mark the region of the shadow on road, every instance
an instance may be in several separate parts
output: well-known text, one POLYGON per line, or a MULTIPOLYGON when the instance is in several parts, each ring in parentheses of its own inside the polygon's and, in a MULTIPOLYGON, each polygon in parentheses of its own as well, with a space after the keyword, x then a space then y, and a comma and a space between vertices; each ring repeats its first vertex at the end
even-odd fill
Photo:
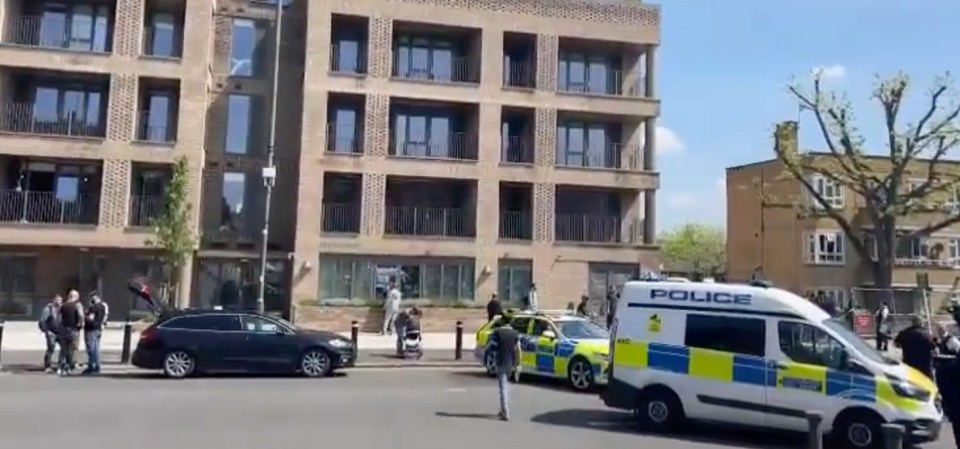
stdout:
MULTIPOLYGON (((519 382, 524 385, 551 390, 572 393, 576 392, 568 385, 564 379, 558 379, 534 376, 526 375, 522 375, 519 382)), ((491 381, 495 386, 496 378, 489 376, 484 370, 473 370, 471 371, 452 371, 451 375, 491 381)), ((595 393, 595 391, 590 391, 589 393, 595 393)))
MULTIPOLYGON (((806 440, 804 436, 793 433, 741 428, 723 428, 697 423, 688 423, 683 434, 664 434, 663 437, 683 441, 724 445, 731 447, 750 449, 804 449, 806 440)), ((640 433, 631 415, 627 413, 607 410, 581 409, 567 409, 544 413, 533 417, 530 421, 542 424, 625 433, 640 433)))
POLYGON ((491 420, 499 420, 499 416, 497 414, 481 413, 459 413, 438 411, 434 414, 439 417, 450 418, 480 419, 491 420))

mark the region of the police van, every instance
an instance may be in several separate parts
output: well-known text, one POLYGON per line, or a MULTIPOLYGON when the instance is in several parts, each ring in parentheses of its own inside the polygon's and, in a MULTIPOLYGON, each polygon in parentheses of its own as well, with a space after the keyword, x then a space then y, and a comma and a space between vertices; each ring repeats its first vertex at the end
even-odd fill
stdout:
POLYGON ((920 372, 879 353, 841 323, 810 302, 790 292, 758 283, 749 285, 669 282, 629 282, 624 286, 611 330, 609 383, 601 396, 607 406, 632 411, 645 430, 669 430, 686 419, 731 423, 805 432, 808 426, 806 411, 817 411, 823 413, 823 430, 847 448, 881 448, 881 424, 894 422, 905 426, 913 443, 937 440, 942 418, 941 398, 933 381, 920 372))

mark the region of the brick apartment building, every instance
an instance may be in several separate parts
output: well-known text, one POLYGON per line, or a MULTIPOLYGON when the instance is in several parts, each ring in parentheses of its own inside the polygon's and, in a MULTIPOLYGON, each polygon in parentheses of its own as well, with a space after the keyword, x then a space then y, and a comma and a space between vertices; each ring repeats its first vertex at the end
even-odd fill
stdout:
MULTIPOLYGON (((873 274, 850 244, 835 221, 827 217, 802 213, 795 205, 798 201, 813 205, 813 199, 799 182, 786 175, 784 165, 776 159, 726 168, 728 277, 732 282, 750 279, 762 266, 762 276, 777 286, 802 294, 820 290, 844 303, 852 297, 862 306, 870 308, 877 305, 879 291, 873 288, 873 274)), ((897 245, 893 280, 894 306, 897 312, 911 312, 923 302, 917 301, 917 273, 928 273, 932 291, 930 298, 934 313, 953 289, 960 263, 960 225, 955 225, 925 237, 900 240, 897 245)), ((867 235, 866 244, 870 246, 870 224, 862 198, 821 176, 812 175, 810 180, 824 198, 840 209, 857 231, 867 235)), ((925 201, 923 212, 901 217, 897 225, 905 231, 916 230, 957 211, 960 206, 960 190, 951 194, 937 194, 925 201)), ((778 126, 779 140, 787 145, 798 145, 796 123, 788 122, 778 126)), ((918 161, 909 169, 918 184, 926 180, 927 166, 926 161, 918 161)), ((889 169, 889 160, 877 157, 873 162, 879 172, 889 169)), ((960 170, 960 164, 950 162, 938 166, 938 170, 960 170)), ((830 152, 817 157, 830 158, 830 152)))
MULTIPOLYGON (((276 148, 277 177, 269 238, 266 309, 286 313, 297 303, 299 319, 361 314, 362 306, 376 301, 388 278, 400 279, 405 296, 434 304, 469 305, 499 291, 504 300, 517 300, 535 281, 547 306, 562 306, 589 290, 594 296, 657 262, 655 132, 659 106, 653 77, 660 32, 660 8, 638 2, 587 0, 371 0, 327 1, 285 0, 276 148)), ((150 219, 163 209, 162 196, 174 159, 186 155, 195 174, 191 181, 200 246, 181 289, 182 306, 252 305, 256 298, 265 199, 260 170, 265 165, 269 126, 275 13, 270 0, 97 0, 66 2, 3 0, 0 16, 0 314, 9 318, 34 316, 52 294, 71 288, 103 290, 117 317, 139 308, 124 290, 124 280, 135 274, 158 276, 158 266, 147 246, 150 219)))

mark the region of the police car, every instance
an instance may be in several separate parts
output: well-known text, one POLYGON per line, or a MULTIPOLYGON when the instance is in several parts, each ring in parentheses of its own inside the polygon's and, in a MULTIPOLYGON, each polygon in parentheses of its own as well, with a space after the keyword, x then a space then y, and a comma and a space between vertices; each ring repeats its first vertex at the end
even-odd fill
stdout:
POLYGON ((488 346, 491 331, 507 320, 520 333, 521 355, 521 374, 526 375, 564 379, 576 390, 584 391, 606 383, 605 373, 607 368, 609 345, 609 334, 606 329, 585 318, 565 312, 542 311, 538 312, 509 312, 503 316, 496 317, 477 331, 475 356, 484 366, 489 375, 495 375, 496 364, 493 351, 488 346))
POLYGON ((846 448, 881 448, 881 424, 896 423, 906 426, 913 443, 937 440, 942 419, 939 391, 933 381, 923 374, 881 354, 817 306, 792 293, 760 284, 738 285, 661 282, 630 282, 624 286, 612 328, 610 382, 601 397, 608 406, 633 411, 642 425, 652 430, 668 430, 687 418, 800 431, 807 430, 806 411, 823 412, 823 429, 846 448))

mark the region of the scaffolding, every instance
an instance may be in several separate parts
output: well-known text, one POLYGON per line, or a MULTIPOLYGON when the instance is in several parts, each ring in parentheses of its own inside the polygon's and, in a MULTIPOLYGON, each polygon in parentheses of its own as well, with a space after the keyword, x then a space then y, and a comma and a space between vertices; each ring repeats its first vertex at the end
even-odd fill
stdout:
POLYGON ((909 326, 911 317, 919 316, 925 325, 931 332, 935 332, 934 326, 952 323, 952 318, 947 310, 960 295, 957 280, 951 288, 934 288, 924 289, 917 287, 895 287, 886 289, 869 287, 856 287, 850 289, 849 305, 857 309, 869 311, 872 317, 879 310, 884 302, 888 305, 892 330, 896 333, 909 326))

